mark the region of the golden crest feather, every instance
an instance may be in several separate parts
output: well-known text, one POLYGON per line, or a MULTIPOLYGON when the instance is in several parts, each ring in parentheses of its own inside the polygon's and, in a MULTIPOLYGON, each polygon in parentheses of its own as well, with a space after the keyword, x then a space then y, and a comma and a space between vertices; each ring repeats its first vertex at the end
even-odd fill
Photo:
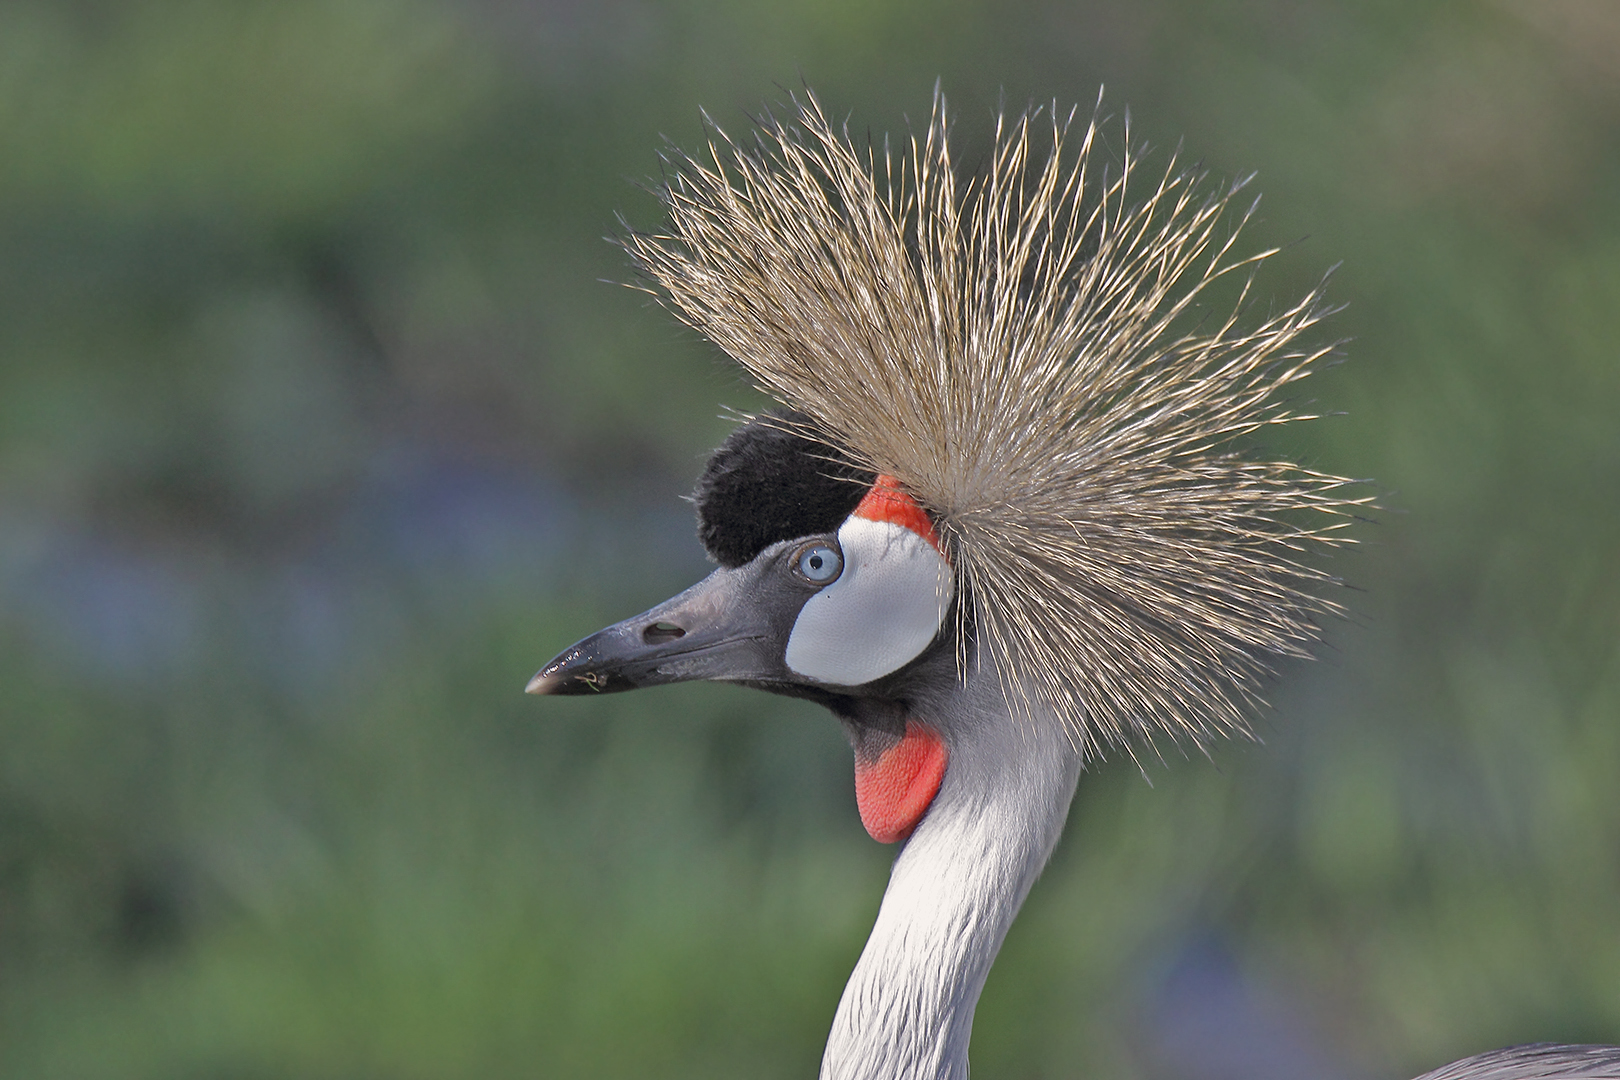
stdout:
POLYGON ((765 117, 748 141, 733 141, 713 122, 705 161, 675 153, 662 189, 670 230, 624 238, 655 295, 744 367, 768 394, 815 419, 870 470, 895 477, 930 513, 959 576, 981 663, 991 663, 1025 713, 1054 713, 1088 751, 1164 733, 1196 739, 1240 729, 1272 657, 1308 655, 1321 616, 1341 609, 1313 592, 1333 579, 1304 560, 1310 547, 1339 542, 1356 505, 1346 479, 1250 454, 1237 443, 1263 427, 1305 418, 1278 398, 1333 349, 1304 340, 1326 312, 1320 287, 1285 309, 1251 321, 1247 312, 1252 270, 1275 251, 1239 256, 1234 245, 1254 205, 1232 212, 1242 183, 1218 190, 1174 160, 1144 180, 1126 128, 1123 153, 1109 156, 1096 111, 1082 127, 1053 108, 1000 119, 983 174, 961 181, 953 165, 945 100, 937 91, 932 118, 899 158, 858 144, 829 122, 813 93, 793 99, 790 118, 765 117), (1235 278, 1236 298, 1224 318, 1193 315, 1214 283, 1235 278))

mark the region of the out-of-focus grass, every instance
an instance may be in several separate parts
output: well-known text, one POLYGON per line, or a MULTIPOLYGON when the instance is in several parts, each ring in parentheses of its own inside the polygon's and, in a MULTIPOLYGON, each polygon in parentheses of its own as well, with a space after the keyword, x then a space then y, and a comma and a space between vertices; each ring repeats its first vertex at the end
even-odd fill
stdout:
MULTIPOLYGON (((451 654, 404 666, 335 707, 297 716, 216 714, 216 699, 170 704, 113 747, 99 796, 83 797, 77 767, 97 753, 86 747, 54 765, 12 744, 7 763, 33 777, 32 809, 57 824, 76 816, 101 833, 21 854, 12 867, 17 915, 36 924, 7 967, 5 1071, 11 1075, 461 1075, 757 1074, 764 1060, 790 1076, 814 1065, 825 1018, 870 916, 885 864, 845 823, 842 840, 821 839, 787 815, 793 803, 812 820, 827 816, 827 801, 805 777, 843 771, 838 737, 800 716, 699 690, 692 702, 607 698, 583 714, 537 719, 519 694, 525 666, 510 644, 556 622, 527 613, 471 635, 451 654), (79 919, 52 928, 63 895, 80 905, 79 919), (748 792, 775 777, 766 813, 748 792), (106 868, 106 856, 149 860, 145 864, 106 868)), ((56 719, 68 712, 61 702, 40 704, 56 719)))
POLYGON ((1287 245, 1256 295, 1287 303, 1342 259, 1331 288, 1348 359, 1307 389, 1329 418, 1277 436, 1308 463, 1375 478, 1384 508, 1333 565, 1357 588, 1322 664, 1289 670, 1253 743, 1188 753, 1102 763, 1083 782, 1067 838, 1010 937, 979 1010, 973 1060, 984 1075, 1156 1077, 1154 995, 1186 942, 1214 938, 1349 1075, 1399 1075, 1486 1046, 1548 1038, 1620 1041, 1620 536, 1620 67, 1620 23, 1605 0, 1463 4, 913 3, 844 4, 394 2, 8 4, 0 13, 0 1074, 25 1077, 803 1076, 812 1073, 839 989, 875 911, 888 858, 860 833, 836 725, 812 708, 734 689, 689 687, 593 700, 535 701, 518 693, 531 670, 575 637, 660 599, 704 571, 679 494, 726 429, 719 407, 758 404, 729 368, 637 293, 604 231, 657 224, 654 201, 623 180, 655 174, 660 133, 697 148, 701 105, 727 125, 804 77, 858 130, 902 132, 942 76, 964 147, 983 146, 997 97, 1131 106, 1135 134, 1228 177, 1261 170, 1253 246, 1287 245))

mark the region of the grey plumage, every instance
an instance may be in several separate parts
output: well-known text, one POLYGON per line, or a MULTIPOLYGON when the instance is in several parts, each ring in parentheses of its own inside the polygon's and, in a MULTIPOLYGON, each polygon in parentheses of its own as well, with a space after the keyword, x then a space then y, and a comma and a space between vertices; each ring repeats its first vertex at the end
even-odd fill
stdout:
POLYGON ((1052 109, 1000 120, 984 176, 956 176, 944 98, 937 94, 932 119, 901 156, 859 147, 807 92, 786 121, 768 117, 747 140, 733 140, 714 124, 706 161, 671 153, 668 234, 634 233, 625 240, 653 291, 785 404, 809 415, 872 471, 893 476, 933 517, 966 593, 981 652, 1006 685, 1040 700, 1012 702, 1025 716, 1058 716, 1085 752, 1163 733, 1196 739, 1238 730, 1273 657, 1306 655, 1336 603, 1315 593, 1330 577, 1303 559, 1308 549, 1334 543, 1358 503, 1345 479, 1234 449, 1234 439, 1307 416, 1279 395, 1310 373, 1330 350, 1311 333, 1326 309, 1319 289, 1273 313, 1250 319, 1249 274, 1274 251, 1238 256, 1235 243, 1254 206, 1234 207, 1243 184, 1217 189, 1172 159, 1149 176, 1126 131, 1120 159, 1110 160, 1097 116, 1081 126, 1052 109), (1215 283, 1235 277, 1236 299, 1223 315, 1196 310, 1215 283))
POLYGON ((1592 1045, 1527 1044, 1489 1052, 1464 1059, 1425 1074, 1416 1080, 1617 1080, 1620 1076, 1620 1047, 1592 1045))

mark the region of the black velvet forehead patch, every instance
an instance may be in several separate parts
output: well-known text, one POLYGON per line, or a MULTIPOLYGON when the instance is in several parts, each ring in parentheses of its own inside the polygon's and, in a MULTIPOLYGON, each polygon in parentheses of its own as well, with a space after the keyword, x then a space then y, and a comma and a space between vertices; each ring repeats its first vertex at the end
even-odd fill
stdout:
POLYGON ((739 426, 712 455, 700 479, 694 496, 699 516, 699 537, 712 558, 727 568, 747 564, 765 548, 779 541, 835 530, 855 508, 877 477, 855 463, 848 454, 825 437, 810 418, 797 412, 773 411, 739 426))

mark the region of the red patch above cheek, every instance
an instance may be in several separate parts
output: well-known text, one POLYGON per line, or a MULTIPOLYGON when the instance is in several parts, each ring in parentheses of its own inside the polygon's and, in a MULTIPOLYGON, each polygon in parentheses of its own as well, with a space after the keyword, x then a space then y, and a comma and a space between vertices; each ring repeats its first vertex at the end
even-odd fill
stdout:
POLYGON ((900 489, 898 479, 888 475, 879 475, 852 515, 873 521, 889 522, 909 529, 926 540, 937 550, 943 554, 939 539, 926 512, 913 500, 900 489))
POLYGON ((862 822, 871 837, 882 843, 893 843, 908 838, 939 792, 948 761, 948 750, 941 736, 931 728, 915 721, 908 721, 904 737, 873 760, 865 760, 857 753, 855 768, 856 798, 862 822))

